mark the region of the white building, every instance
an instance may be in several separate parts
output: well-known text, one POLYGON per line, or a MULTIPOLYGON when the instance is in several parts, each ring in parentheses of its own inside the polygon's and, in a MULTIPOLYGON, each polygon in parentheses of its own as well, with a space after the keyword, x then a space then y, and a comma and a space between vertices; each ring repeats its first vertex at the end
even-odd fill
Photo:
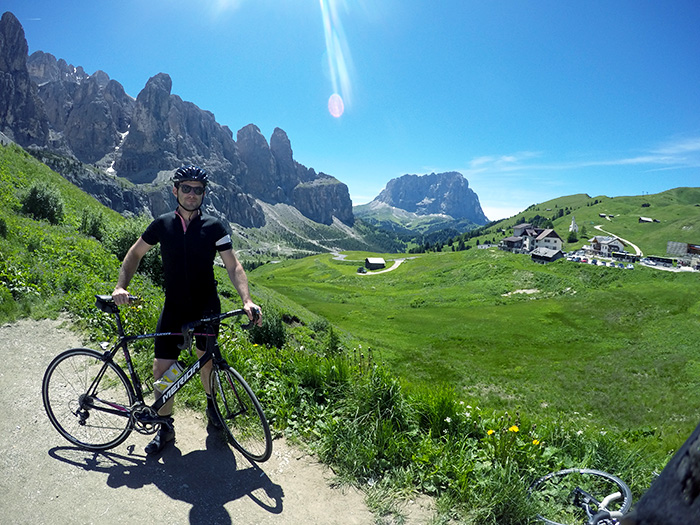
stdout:
POLYGON ((589 240, 590 246, 592 250, 599 253, 604 256, 609 256, 614 252, 624 252, 624 243, 619 238, 607 236, 596 236, 589 240))
POLYGON ((574 216, 572 216, 572 220, 569 228, 569 232, 571 232, 578 233, 579 229, 574 216))

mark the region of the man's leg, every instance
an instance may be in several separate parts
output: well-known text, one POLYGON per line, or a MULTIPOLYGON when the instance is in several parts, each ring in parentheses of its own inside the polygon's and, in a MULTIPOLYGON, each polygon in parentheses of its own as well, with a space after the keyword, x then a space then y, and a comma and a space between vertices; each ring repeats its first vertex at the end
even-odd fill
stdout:
MULTIPOLYGON (((206 412, 209 424, 216 428, 221 428, 221 424, 215 410, 213 400, 210 389, 210 377, 212 369, 212 362, 210 359, 200 370, 200 376, 207 399, 207 407, 206 412)), ((198 358, 201 358, 206 352, 196 347, 196 351, 198 358)))
MULTIPOLYGON (((170 422, 163 424, 152 441, 146 446, 145 451, 148 454, 155 454, 160 452, 169 441, 173 441, 175 437, 175 433, 172 421, 172 417, 170 417, 170 422)), ((154 358, 153 369, 154 381, 160 379, 165 373, 177 360, 168 359, 154 358)), ((161 408, 157 413, 162 416, 171 416, 174 402, 174 396, 172 396, 161 408)), ((163 395, 160 391, 156 389, 154 394, 157 400, 163 395)))

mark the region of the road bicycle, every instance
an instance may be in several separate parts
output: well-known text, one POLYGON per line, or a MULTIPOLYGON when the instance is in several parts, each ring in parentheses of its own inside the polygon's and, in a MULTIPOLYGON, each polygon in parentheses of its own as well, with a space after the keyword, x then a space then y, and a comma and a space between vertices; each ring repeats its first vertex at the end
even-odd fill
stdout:
MULTIPOLYGON (((133 430, 143 434, 154 434, 168 419, 158 414, 158 410, 211 360, 210 386, 217 414, 227 441, 249 459, 255 462, 263 462, 270 458, 272 451, 272 441, 269 425, 257 397, 241 375, 223 358, 217 342, 217 328, 220 321, 231 317, 247 315, 243 308, 203 318, 183 326, 181 333, 165 332, 134 335, 125 334, 119 308, 114 302, 111 295, 96 295, 96 306, 103 312, 114 315, 118 336, 116 343, 110 348, 103 351, 81 348, 69 349, 58 355, 48 366, 42 382, 42 397, 44 406, 51 423, 64 438, 81 448, 97 451, 113 448, 125 441, 133 430), (146 405, 142 386, 129 352, 129 342, 175 335, 185 339, 179 348, 192 350, 194 336, 206 336, 206 351, 200 358, 184 370, 153 404, 146 405), (115 359, 121 349, 128 375, 115 359)), ((251 328, 255 322, 249 322, 244 328, 251 328)))
POLYGON ((618 477, 599 470, 574 468, 553 472, 534 481, 529 488, 530 497, 538 504, 540 511, 536 518, 549 525, 571 525, 575 524, 598 525, 616 525, 624 514, 629 511, 632 504, 632 496, 630 488, 618 477))

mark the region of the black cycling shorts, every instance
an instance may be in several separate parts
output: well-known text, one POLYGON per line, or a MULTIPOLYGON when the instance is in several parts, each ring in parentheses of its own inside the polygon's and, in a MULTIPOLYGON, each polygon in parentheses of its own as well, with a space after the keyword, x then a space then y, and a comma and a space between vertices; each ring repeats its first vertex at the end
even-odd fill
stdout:
MULTIPOLYGON (((169 303, 167 298, 157 326, 157 332, 173 332, 180 333, 184 324, 201 319, 203 317, 220 313, 220 303, 218 295, 201 305, 184 305, 169 303)), ((155 358, 177 360, 181 350, 178 345, 183 343, 183 336, 159 336, 155 338, 155 358)), ((197 336, 195 345, 201 350, 206 350, 206 336, 197 336)), ((214 332, 218 336, 218 323, 214 332)), ((198 327, 195 332, 200 331, 202 327, 198 327)))

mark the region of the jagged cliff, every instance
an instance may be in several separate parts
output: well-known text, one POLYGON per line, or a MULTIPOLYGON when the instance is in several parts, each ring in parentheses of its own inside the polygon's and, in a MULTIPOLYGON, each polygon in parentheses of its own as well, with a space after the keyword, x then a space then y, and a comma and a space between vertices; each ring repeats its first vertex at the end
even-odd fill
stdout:
POLYGON ((483 225, 487 221, 475 192, 469 188, 467 179, 460 172, 437 173, 426 175, 406 175, 389 181, 385 188, 374 200, 398 208, 421 215, 438 214, 447 215, 455 219, 467 219, 476 224, 483 225))
POLYGON ((28 47, 20 22, 10 13, 5 13, 0 22, 0 131, 84 189, 118 211, 138 213, 146 210, 155 215, 172 207, 166 182, 177 167, 193 162, 209 170, 213 182, 206 203, 209 211, 245 227, 259 227, 265 224, 265 215, 259 202, 290 204, 312 221, 331 225, 334 217, 348 225, 353 225, 352 205, 346 185, 331 176, 307 168, 293 159, 291 144, 284 130, 275 129, 269 143, 252 123, 239 131, 235 141, 230 129, 217 123, 213 114, 171 93, 172 81, 166 73, 160 73, 151 78, 135 99, 126 94, 122 85, 100 70, 90 75, 81 69, 40 50, 27 57, 28 47), (128 185, 118 179, 125 179, 134 185, 128 185))
POLYGON ((467 179, 459 171, 426 175, 407 175, 391 180, 377 197, 368 204, 354 207, 355 216, 381 229, 404 234, 418 233, 422 234, 447 229, 463 232, 485 224, 488 220, 483 212, 477 194, 469 188, 467 179))

